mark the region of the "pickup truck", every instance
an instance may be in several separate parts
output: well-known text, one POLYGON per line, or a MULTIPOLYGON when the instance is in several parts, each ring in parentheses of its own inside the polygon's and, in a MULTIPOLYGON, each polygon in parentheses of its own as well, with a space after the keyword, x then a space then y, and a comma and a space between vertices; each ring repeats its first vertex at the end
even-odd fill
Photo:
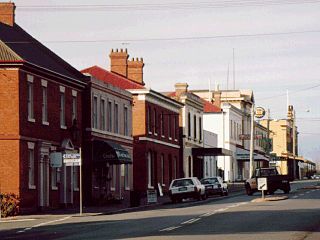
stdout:
POLYGON ((254 173, 253 177, 249 179, 247 179, 245 183, 245 187, 247 195, 251 195, 255 192, 258 191, 257 180, 259 178, 267 178, 267 186, 268 188, 267 193, 272 194, 278 189, 282 190, 285 193, 289 193, 291 189, 290 186, 289 180, 289 176, 287 175, 279 175, 279 174, 276 168, 257 168, 254 173))

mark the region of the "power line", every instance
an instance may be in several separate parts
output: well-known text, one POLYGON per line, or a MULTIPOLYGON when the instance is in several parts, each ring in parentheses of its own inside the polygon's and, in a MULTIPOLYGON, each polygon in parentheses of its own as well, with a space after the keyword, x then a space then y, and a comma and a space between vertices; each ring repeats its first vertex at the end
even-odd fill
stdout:
MULTIPOLYGON (((319 87, 320 87, 320 84, 316 84, 316 85, 309 87, 301 89, 295 91, 291 91, 291 93, 296 93, 300 92, 305 91, 319 87)), ((255 99, 260 101, 263 100, 272 99, 274 98, 286 96, 286 93, 282 94, 280 94, 267 97, 263 98, 257 99, 255 99)))
POLYGON ((187 2, 165 3, 150 4, 146 3, 142 4, 90 4, 58 5, 24 5, 18 6, 18 9, 30 11, 46 10, 55 11, 59 11, 63 10, 70 11, 112 11, 116 10, 121 11, 144 10, 172 10, 170 9, 193 10, 206 8, 219 8, 242 7, 259 7, 277 5, 300 4, 312 4, 319 3, 319 0, 304 0, 303 2, 300 0, 296 0, 274 1, 276 0, 255 1, 251 0, 247 1, 232 1, 228 1, 202 2, 187 2))
MULTIPOLYGON (((92 43, 115 42, 140 42, 163 41, 177 41, 200 40, 206 40, 224 38, 243 38, 256 37, 275 36, 288 35, 303 34, 316 33, 320 33, 320 30, 307 30, 305 31, 297 31, 279 32, 267 33, 245 34, 222 35, 204 36, 181 37, 163 38, 157 38, 123 39, 104 39, 82 40, 55 40, 43 41, 41 42, 48 43, 92 43)), ((27 41, 8 41, 4 43, 9 43, 26 44, 31 43, 33 42, 27 41)))

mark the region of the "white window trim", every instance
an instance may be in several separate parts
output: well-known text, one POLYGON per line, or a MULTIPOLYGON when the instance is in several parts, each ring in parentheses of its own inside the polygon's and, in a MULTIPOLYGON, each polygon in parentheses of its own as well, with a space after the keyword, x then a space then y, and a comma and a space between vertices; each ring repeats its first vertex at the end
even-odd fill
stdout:
MULTIPOLYGON (((64 119, 65 123, 63 124, 66 124, 66 102, 65 87, 63 86, 59 86, 60 93, 63 93, 64 95, 64 119)), ((65 125, 61 125, 61 119, 60 120, 60 128, 63 129, 67 129, 67 126, 65 125)), ((60 105, 61 103, 61 94, 60 96, 60 105)), ((59 117, 61 118, 61 116, 59 117)))
POLYGON ((77 91, 76 90, 72 90, 72 95, 73 97, 77 97, 77 91))
MULTIPOLYGON (((27 81, 32 84, 32 91, 33 95, 32 97, 33 103, 32 101, 32 106, 33 116, 34 114, 34 91, 33 86, 34 80, 34 76, 30 75, 27 75, 27 81)), ((35 120, 34 115, 33 118, 30 118, 29 115, 29 111, 28 114, 28 120, 29 122, 33 122, 34 124, 35 120)), ((29 92, 29 89, 28 90, 29 92)))
MULTIPOLYGON (((33 142, 29 142, 27 143, 28 145, 28 150, 34 150, 35 146, 35 143, 33 142)), ((36 189, 36 185, 35 184, 31 185, 30 186, 29 180, 28 178, 28 188, 31 189, 36 189)), ((35 152, 32 153, 34 153, 33 160, 36 160, 34 159, 35 153, 35 152)), ((35 172, 33 173, 35 174, 35 172)), ((35 175, 34 176, 35 179, 35 175)), ((29 158, 29 155, 28 156, 29 158)), ((29 159, 28 160, 29 162, 29 159)), ((29 176, 28 177, 29 179, 29 176)))
POLYGON ((43 87, 47 87, 47 80, 41 79, 41 86, 43 87))

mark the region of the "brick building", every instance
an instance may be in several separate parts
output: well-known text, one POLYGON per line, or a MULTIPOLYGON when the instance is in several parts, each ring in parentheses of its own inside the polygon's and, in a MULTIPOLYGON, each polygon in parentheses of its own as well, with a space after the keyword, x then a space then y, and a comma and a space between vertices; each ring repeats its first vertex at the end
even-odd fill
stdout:
POLYGON ((85 175, 84 180, 85 204, 101 205, 116 201, 128 206, 130 202, 130 192, 133 188, 132 171, 133 145, 132 130, 132 93, 108 83, 112 81, 121 81, 121 77, 115 74, 111 73, 97 67, 82 70, 88 75, 92 70, 97 78, 92 76, 84 94, 84 113, 83 117, 84 133, 84 146, 83 150, 85 175), (105 80, 108 77, 109 81, 105 80))
POLYGON ((0 191, 18 194, 21 199, 21 210, 29 210, 38 208, 55 207, 77 203, 79 195, 79 167, 65 166, 52 168, 49 159, 51 152, 73 152, 81 146, 81 126, 82 92, 86 85, 83 75, 31 36, 15 23, 14 19, 16 6, 12 3, 0 3, 0 133, 0 191))
POLYGON ((133 103, 132 112, 133 110, 132 123, 134 144, 133 153, 133 187, 135 192, 140 192, 142 197, 146 193, 148 189, 157 189, 158 183, 163 189, 166 192, 172 179, 182 176, 182 166, 180 166, 179 155, 180 144, 179 141, 179 112, 183 105, 180 103, 153 90, 144 87, 143 74, 143 59, 137 59, 128 60, 129 56, 126 50, 122 50, 111 51, 110 55, 111 67, 111 73, 99 67, 95 66, 85 70, 84 71, 97 78, 105 81, 117 87, 128 90, 133 96, 133 103), (116 75, 119 78, 112 77, 116 75))

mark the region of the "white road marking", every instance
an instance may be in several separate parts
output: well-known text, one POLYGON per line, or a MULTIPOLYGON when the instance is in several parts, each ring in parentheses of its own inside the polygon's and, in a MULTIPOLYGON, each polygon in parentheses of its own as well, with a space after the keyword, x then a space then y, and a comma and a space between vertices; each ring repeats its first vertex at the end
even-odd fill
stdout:
POLYGON ((310 192, 311 191, 307 191, 306 194, 309 194, 310 192))
POLYGON ((174 227, 170 227, 160 230, 160 232, 165 231, 171 231, 175 229, 182 227, 180 226, 172 226, 174 227))
POLYGON ((69 216, 59 219, 46 222, 35 225, 31 227, 26 228, 23 230, 17 231, 17 233, 22 233, 26 231, 31 230, 33 228, 39 227, 42 226, 56 222, 63 221, 69 218, 71 218, 71 216, 69 216))
POLYGON ((305 194, 299 194, 299 196, 303 196, 305 194))
POLYGON ((193 219, 190 219, 186 221, 181 223, 183 226, 183 224, 187 224, 192 222, 196 219, 195 218, 191 218, 193 219))
POLYGON ((311 190, 311 192, 317 191, 315 190, 311 190))
POLYGON ((194 218, 196 219, 192 219, 192 221, 189 221, 188 224, 190 224, 200 220, 200 218, 194 218))
POLYGON ((201 217, 207 217, 212 215, 216 213, 214 212, 210 212, 206 213, 200 216, 201 217))
POLYGON ((298 196, 296 195, 291 198, 298 198, 298 196))

